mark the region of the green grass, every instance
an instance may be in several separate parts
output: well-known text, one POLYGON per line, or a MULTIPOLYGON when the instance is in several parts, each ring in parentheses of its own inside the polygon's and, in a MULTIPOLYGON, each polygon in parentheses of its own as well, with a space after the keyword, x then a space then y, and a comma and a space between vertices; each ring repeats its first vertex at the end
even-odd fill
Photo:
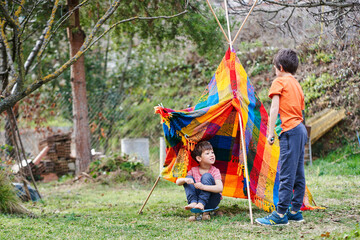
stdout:
MULTIPOLYGON (((305 223, 291 225, 284 227, 266 227, 250 224, 247 200, 224 197, 220 204, 220 210, 224 215, 213 217, 210 221, 198 222, 191 222, 185 221, 191 214, 181 208, 186 204, 184 189, 164 180, 159 182, 143 211, 142 216, 137 214, 149 192, 152 184, 144 186, 135 182, 107 185, 83 183, 62 183, 40 184, 40 190, 45 201, 35 204, 27 203, 26 207, 35 213, 39 218, 20 217, 15 215, 0 215, 0 239, 354 239, 359 238, 360 228, 360 178, 358 173, 360 166, 360 155, 354 155, 343 158, 350 150, 345 148, 322 159, 317 159, 312 166, 306 166, 307 184, 318 205, 325 206, 327 210, 308 211, 304 212, 305 223)), ((253 212, 254 218, 261 217, 267 214, 253 205, 253 212)))

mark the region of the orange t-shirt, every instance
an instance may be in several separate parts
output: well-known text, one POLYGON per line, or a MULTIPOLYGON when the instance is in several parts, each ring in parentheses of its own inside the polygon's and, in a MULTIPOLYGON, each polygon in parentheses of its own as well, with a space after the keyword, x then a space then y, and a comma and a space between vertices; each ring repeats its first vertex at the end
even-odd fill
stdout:
POLYGON ((276 126, 276 131, 279 135, 282 133, 294 128, 303 121, 302 112, 305 108, 304 99, 304 95, 301 87, 298 81, 292 76, 288 76, 284 77, 279 77, 274 80, 271 86, 269 93, 269 97, 271 98, 275 95, 279 95, 279 108, 280 126, 276 126))

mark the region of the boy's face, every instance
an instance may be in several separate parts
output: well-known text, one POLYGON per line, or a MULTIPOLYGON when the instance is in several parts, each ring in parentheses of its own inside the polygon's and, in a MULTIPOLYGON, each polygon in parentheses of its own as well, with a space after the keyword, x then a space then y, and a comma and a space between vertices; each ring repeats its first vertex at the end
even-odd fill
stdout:
POLYGON ((209 150, 206 150, 202 152, 201 156, 198 156, 197 159, 199 163, 201 162, 206 164, 210 164, 211 165, 215 163, 215 155, 213 149, 209 150))

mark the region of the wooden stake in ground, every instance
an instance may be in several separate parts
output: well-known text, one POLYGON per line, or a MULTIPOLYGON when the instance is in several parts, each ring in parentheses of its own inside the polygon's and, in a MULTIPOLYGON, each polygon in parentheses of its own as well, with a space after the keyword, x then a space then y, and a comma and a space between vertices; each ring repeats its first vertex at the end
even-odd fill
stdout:
MULTIPOLYGON (((249 177, 247 163, 246 149, 244 137, 242 122, 242 120, 240 112, 237 114, 239 115, 239 119, 240 131, 243 154, 245 170, 246 183, 247 189, 247 195, 248 199, 250 216, 251 224, 253 224, 252 208, 250 196, 249 179, 250 179, 249 177)), ((240 155, 240 152, 239 153, 240 155)))
POLYGON ((158 183, 160 179, 160 177, 159 175, 151 190, 148 196, 142 206, 138 213, 139 214, 141 214, 143 209, 145 206, 153 191, 158 183))

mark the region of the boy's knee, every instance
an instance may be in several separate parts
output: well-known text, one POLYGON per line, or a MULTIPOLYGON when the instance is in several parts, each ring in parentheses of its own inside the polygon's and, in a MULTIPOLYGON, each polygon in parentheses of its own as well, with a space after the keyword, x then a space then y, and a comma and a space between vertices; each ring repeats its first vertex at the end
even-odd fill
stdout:
POLYGON ((210 173, 206 173, 202 175, 201 179, 201 183, 208 185, 214 185, 215 183, 215 181, 213 177, 210 173))

